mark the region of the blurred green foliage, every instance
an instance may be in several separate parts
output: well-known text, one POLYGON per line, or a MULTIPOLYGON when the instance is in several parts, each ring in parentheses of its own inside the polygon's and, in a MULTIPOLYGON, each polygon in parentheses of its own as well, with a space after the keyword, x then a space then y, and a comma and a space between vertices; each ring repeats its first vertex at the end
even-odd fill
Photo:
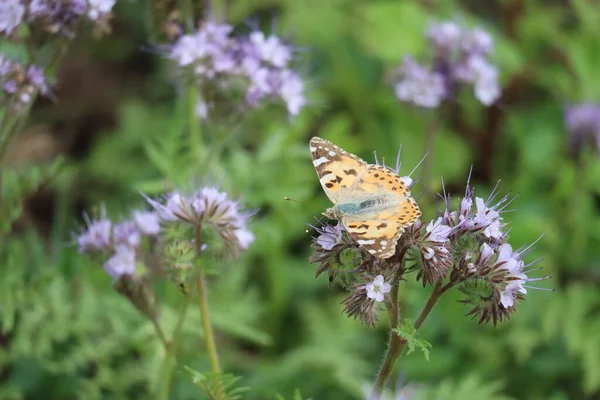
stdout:
MULTIPOLYGON (((452 19, 470 26, 481 25, 493 34, 497 49, 492 58, 500 70, 503 100, 489 110, 462 96, 440 112, 442 119, 431 156, 433 180, 419 183, 412 193, 423 193, 424 221, 434 217, 433 197, 441 188, 440 175, 455 198, 462 194, 471 164, 478 195, 485 196, 501 177, 500 190, 520 193, 507 220, 511 221, 511 242, 515 248, 533 242, 543 233, 529 259, 543 256, 544 273, 554 278, 539 285, 557 288, 555 293, 531 290, 512 319, 497 327, 481 326, 462 316, 467 312, 453 292, 444 297, 417 335, 433 345, 428 362, 418 350, 402 358, 396 367, 406 383, 423 386, 423 399, 597 399, 600 395, 600 161, 592 148, 576 156, 570 154, 563 119, 564 105, 586 101, 600 101, 600 5, 592 0, 553 1, 537 0, 468 1, 242 0, 226 4, 230 21, 242 26, 251 19, 269 29, 275 19, 278 32, 289 35, 300 48, 312 103, 292 122, 269 110, 245 122, 237 138, 229 141, 222 157, 205 166, 206 150, 197 144, 216 141, 214 130, 189 135, 185 94, 174 91, 167 63, 157 54, 139 52, 153 34, 139 2, 119 2, 113 23, 114 33, 100 41, 77 38, 62 66, 79 65, 78 73, 107 83, 106 93, 85 93, 98 99, 73 108, 78 99, 59 92, 59 104, 38 103, 29 125, 50 124, 58 133, 77 123, 90 143, 66 154, 67 166, 49 183, 52 192, 51 229, 45 233, 30 222, 4 239, 0 271, 0 399, 99 399, 148 398, 154 391, 165 353, 150 324, 114 290, 100 263, 81 257, 71 243, 84 210, 105 204, 110 215, 119 216, 143 205, 139 190, 154 196, 175 185, 193 188, 198 184, 217 182, 249 206, 260 210, 250 227, 258 238, 241 260, 222 267, 220 275, 209 282, 211 310, 223 368, 252 390, 241 395, 249 399, 284 397, 322 399, 360 398, 364 386, 373 380, 386 345, 385 318, 371 330, 341 313, 344 293, 321 278, 315 281, 313 267, 308 265, 310 237, 305 227, 329 205, 316 179, 307 144, 312 135, 321 136, 370 161, 373 149, 381 157, 394 161, 398 144, 403 143, 403 172, 408 173, 426 152, 425 133, 435 114, 398 103, 384 77, 406 54, 425 54, 424 31, 431 20, 452 19), (97 123, 105 114, 110 114, 115 124, 97 123), (300 201, 284 201, 284 195, 300 201)), ((172 399, 204 398, 182 366, 198 371, 209 370, 198 312, 194 309, 185 323, 182 358, 175 372, 172 399)), ((17 191, 27 200, 51 174, 30 169, 32 179, 21 185, 18 173, 2 169, 3 193, 17 191)), ((167 281, 157 286, 165 330, 171 332, 180 298, 179 289, 167 281)), ((401 305, 406 318, 414 318, 430 290, 410 281, 401 288, 401 305)), ((2 204, 2 229, 19 214, 2 204)))

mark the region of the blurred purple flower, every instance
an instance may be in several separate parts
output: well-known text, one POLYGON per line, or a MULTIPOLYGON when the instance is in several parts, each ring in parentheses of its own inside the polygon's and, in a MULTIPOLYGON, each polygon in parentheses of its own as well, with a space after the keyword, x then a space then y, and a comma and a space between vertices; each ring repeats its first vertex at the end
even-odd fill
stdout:
POLYGON ((331 250, 337 245, 343 243, 343 224, 339 223, 334 226, 329 225, 325 225, 321 228, 316 228, 317 232, 320 233, 316 240, 318 244, 322 249, 327 250, 331 250))
MULTIPOLYGON (((116 0, 87 0, 88 6, 87 15, 90 20, 95 21, 107 14, 110 13, 114 5, 116 4, 116 0)), ((76 1, 72 3, 79 3, 76 1)))
POLYGON ((93 250, 105 250, 110 246, 112 222, 106 218, 102 217, 97 220, 86 220, 87 229, 81 234, 79 236, 77 240, 80 252, 83 253, 93 250))
MULTIPOLYGON (((259 106, 266 100, 281 102, 286 106, 289 115, 294 116, 298 114, 306 102, 304 95, 304 84, 299 75, 287 67, 292 59, 293 50, 274 35, 268 36, 259 31, 253 31, 248 37, 237 37, 232 34, 233 28, 229 25, 208 21, 203 24, 196 33, 182 36, 169 50, 169 57, 183 73, 191 74, 202 89, 209 85, 224 95, 233 94, 237 91, 243 92, 246 104, 254 108, 259 106)), ((204 98, 196 112, 200 118, 205 119, 210 109, 211 99, 208 104, 204 98)))
POLYGON ((2 89, 0 92, 0 103, 8 103, 13 107, 13 111, 20 112, 27 108, 30 104, 37 92, 44 94, 49 93, 49 87, 47 83, 42 68, 33 65, 27 66, 16 61, 0 55, 0 86, 2 89))
POLYGON ((26 9, 20 0, 2 0, 0 3, 0 33, 4 33, 9 36, 21 23, 24 17, 26 9))
POLYGON ((446 88, 443 75, 436 72, 429 71, 418 64, 417 64, 411 57, 405 57, 400 71, 402 78, 395 86, 395 93, 399 100, 407 102, 411 102, 419 106, 427 108, 435 108, 439 106, 446 94, 446 88))
POLYGON ((171 193, 162 202, 151 199, 144 195, 146 199, 155 209, 160 219, 166 222, 178 221, 198 226, 210 225, 215 228, 225 242, 233 245, 240 250, 246 250, 254 240, 254 236, 247 228, 247 224, 250 214, 240 211, 239 203, 228 198, 227 193, 219 191, 216 187, 206 187, 189 196, 183 195, 177 192, 171 193))
POLYGON ((463 86, 468 85, 472 86, 476 98, 483 104, 487 106, 492 105, 502 95, 498 82, 498 70, 486 59, 493 52, 493 39, 487 32, 480 28, 476 28, 469 30, 461 27, 453 22, 445 21, 431 26, 428 30, 426 35, 433 49, 433 61, 430 67, 422 66, 413 61, 410 57, 405 57, 400 72, 400 80, 395 86, 396 95, 400 101, 410 102, 422 107, 437 108, 445 98, 455 97, 455 92, 463 86))
POLYGON ((117 280, 126 275, 131 276, 135 275, 136 267, 136 256, 135 249, 127 246, 119 246, 115 248, 115 253, 105 262, 104 267, 105 271, 114 279, 117 280))
POLYGON ((157 235, 160 231, 159 217, 156 212, 136 211, 133 218, 137 227, 142 234, 148 236, 153 236, 157 235))
POLYGON ((127 220, 118 224, 114 225, 113 230, 113 245, 116 247, 121 246, 125 246, 129 247, 134 248, 139 246, 141 241, 141 236, 135 221, 127 220))
POLYGON ((570 145, 571 149, 575 154, 579 153, 582 147, 586 142, 595 140, 596 149, 600 154, 600 104, 590 103, 583 103, 576 105, 567 107, 565 114, 565 123, 567 130, 570 135, 570 145))

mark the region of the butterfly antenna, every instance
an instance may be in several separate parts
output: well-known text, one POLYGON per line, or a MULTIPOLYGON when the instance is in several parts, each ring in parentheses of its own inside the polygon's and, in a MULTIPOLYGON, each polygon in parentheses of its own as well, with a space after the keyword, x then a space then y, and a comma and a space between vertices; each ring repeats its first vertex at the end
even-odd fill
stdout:
POLYGON ((379 162, 377 157, 377 153, 375 150, 373 153, 375 161, 375 164, 378 165, 379 165, 379 162))
POLYGON ((430 185, 427 185, 415 200, 418 202, 421 198, 428 190, 430 187, 430 185))

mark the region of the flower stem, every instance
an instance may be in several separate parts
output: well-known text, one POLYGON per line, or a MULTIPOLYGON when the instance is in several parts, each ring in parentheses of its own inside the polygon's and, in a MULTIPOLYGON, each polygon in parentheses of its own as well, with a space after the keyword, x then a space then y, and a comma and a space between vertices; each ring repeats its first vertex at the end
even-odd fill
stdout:
POLYGON ((212 372, 217 373, 221 371, 214 336, 210 320, 209 309, 207 297, 207 294, 204 271, 200 268, 198 272, 197 285, 202 324, 204 333, 205 341, 212 372))
POLYGON ((170 386, 172 378, 172 372, 175 362, 178 346, 181 336, 183 325, 188 308, 191 301, 191 297, 189 294, 185 294, 184 302, 181 306, 178 317, 171 340, 170 342, 164 342, 166 347, 167 352, 163 366, 159 396, 157 398, 160 400, 168 400, 169 396, 170 386))
POLYGON ((170 345, 168 340, 161 326, 156 317, 152 317, 151 320, 156 331, 157 335, 161 341, 166 351, 168 351, 170 345))
MULTIPOLYGON (((399 320, 398 305, 398 288, 396 284, 390 293, 390 302, 392 303, 388 308, 391 320, 390 327, 390 337, 387 352, 377 377, 369 399, 372 400, 378 400, 396 361, 403 351, 407 343, 405 339, 399 336, 395 331, 398 325, 399 320)), ((429 314, 436 303, 444 292, 448 290, 452 285, 443 286, 440 280, 436 285, 423 309, 414 324, 415 330, 419 329, 429 314)))

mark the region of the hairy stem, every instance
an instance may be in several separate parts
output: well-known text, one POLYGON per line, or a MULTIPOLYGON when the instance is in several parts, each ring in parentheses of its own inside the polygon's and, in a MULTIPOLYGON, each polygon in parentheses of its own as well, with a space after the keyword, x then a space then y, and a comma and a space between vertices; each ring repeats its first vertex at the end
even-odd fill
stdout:
MULTIPOLYGON (((406 345, 407 341, 395 332, 399 322, 398 301, 398 287, 396 284, 390 293, 390 304, 387 309, 390 313, 390 337, 387 352, 377 377, 370 396, 370 400, 378 400, 396 361, 402 353, 406 345)), ((436 285, 423 309, 414 324, 414 329, 419 329, 443 293, 449 289, 452 285, 443 286, 440 280, 436 285)))
POLYGON ((177 321, 173 333, 171 342, 165 342, 167 352, 164 363, 162 373, 160 389, 158 397, 159 400, 167 400, 170 398, 169 394, 172 377, 172 371, 175 364, 176 355, 182 331, 183 325, 188 308, 191 301, 191 297, 189 294, 185 294, 184 300, 179 312, 177 321))

